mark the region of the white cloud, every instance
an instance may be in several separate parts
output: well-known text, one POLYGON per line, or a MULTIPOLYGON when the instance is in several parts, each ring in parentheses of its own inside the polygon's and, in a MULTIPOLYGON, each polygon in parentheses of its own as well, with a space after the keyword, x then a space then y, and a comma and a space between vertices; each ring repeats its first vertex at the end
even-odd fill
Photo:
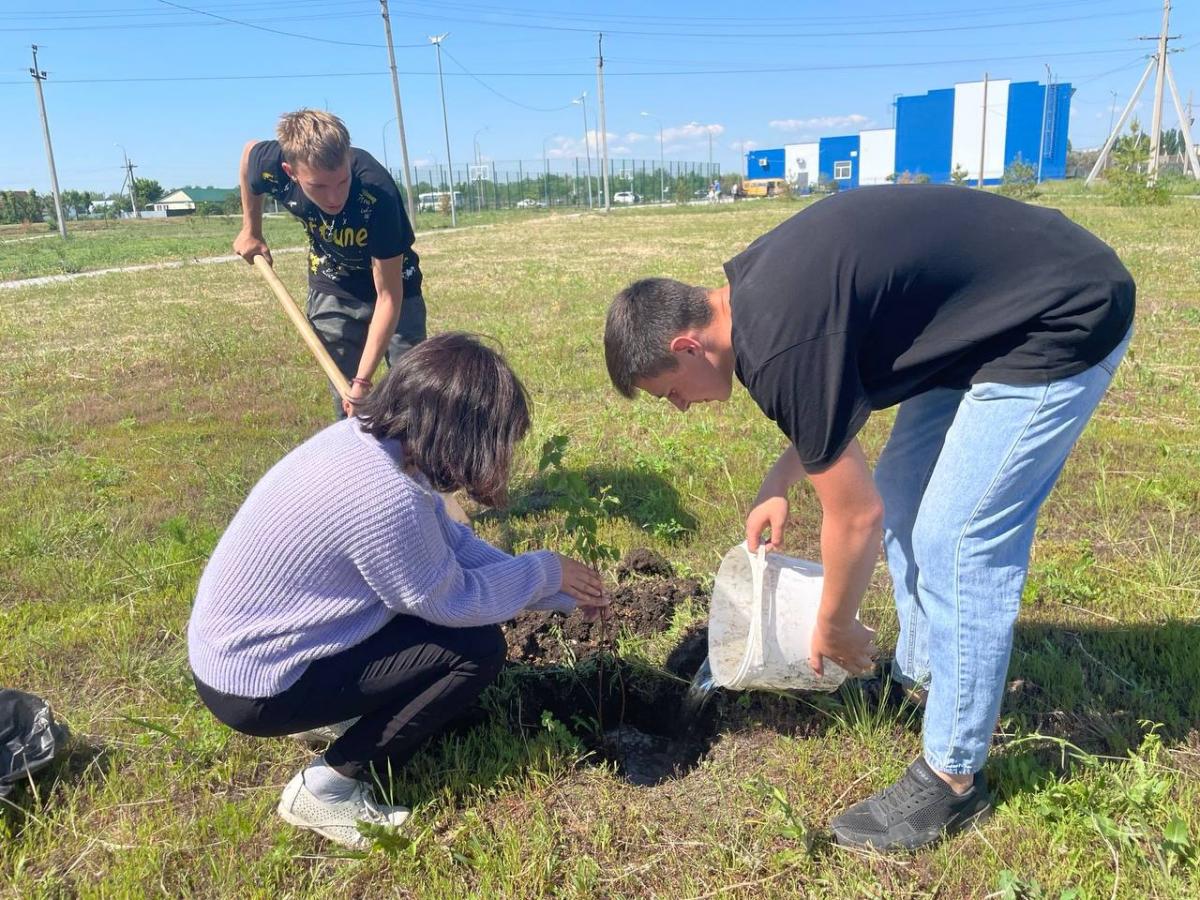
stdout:
POLYGON ((665 142, 681 143, 685 142, 696 143, 706 143, 710 133, 714 139, 719 138, 725 131, 724 125, 716 124, 707 125, 693 122, 683 125, 664 128, 663 137, 665 142))
POLYGON ((816 117, 805 119, 787 119, 771 120, 768 124, 770 128, 787 132, 809 132, 850 128, 860 128, 869 123, 871 119, 863 114, 854 114, 816 117))
MULTIPOLYGON (((590 153, 593 159, 598 158, 600 142, 599 132, 590 129, 587 133, 587 147, 585 152, 584 139, 570 136, 557 136, 547 141, 546 157, 553 159, 578 157, 583 158, 590 153)), ((607 136, 610 156, 618 154, 627 154, 631 151, 625 146, 618 148, 613 144, 631 140, 629 135, 622 136, 608 131, 607 136)))

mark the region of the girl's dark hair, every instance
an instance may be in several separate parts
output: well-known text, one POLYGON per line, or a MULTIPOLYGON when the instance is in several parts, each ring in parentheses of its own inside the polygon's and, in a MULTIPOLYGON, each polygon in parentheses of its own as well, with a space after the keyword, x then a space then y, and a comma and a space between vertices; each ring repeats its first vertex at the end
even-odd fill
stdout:
POLYGON ((406 458, 441 492, 463 489, 476 501, 493 506, 504 504, 513 450, 531 426, 527 391, 499 352, 485 345, 479 337, 461 332, 448 332, 432 337, 407 351, 376 388, 358 406, 357 414, 365 430, 378 438, 396 438, 403 443, 406 458))

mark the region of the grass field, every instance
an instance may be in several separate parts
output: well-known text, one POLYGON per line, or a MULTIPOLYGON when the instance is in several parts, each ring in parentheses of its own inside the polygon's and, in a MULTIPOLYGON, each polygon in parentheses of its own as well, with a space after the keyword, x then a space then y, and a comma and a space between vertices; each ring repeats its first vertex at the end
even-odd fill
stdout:
MULTIPOLYGON (((553 723, 540 734, 513 736, 494 721, 431 747, 394 782, 395 799, 416 809, 405 839, 358 859, 280 823, 273 811, 281 787, 308 756, 297 744, 242 737, 219 725, 197 701, 186 664, 184 629, 196 580, 223 527, 263 471, 327 420, 327 390, 263 286, 240 264, 145 272, 9 291, 0 298, 0 683, 43 694, 75 731, 67 759, 0 820, 0 891, 11 896, 465 896, 1162 897, 1200 896, 1200 395, 1200 208, 1186 200, 1155 210, 1123 210, 1064 195, 1060 207, 1115 246, 1139 281, 1139 318, 1132 350, 1043 513, 990 777, 1001 804, 981 830, 913 857, 875 858, 834 849, 823 828, 833 812, 895 779, 920 749, 919 729, 849 690, 828 702, 782 701, 792 716, 722 735, 699 769, 654 788, 634 787, 589 758, 553 723)), ((662 551, 682 570, 708 578, 741 532, 746 507, 783 440, 739 388, 731 403, 679 415, 661 403, 620 401, 607 385, 599 342, 608 297, 632 277, 655 273, 717 284, 721 262, 798 207, 766 202, 576 217, 546 216, 421 239, 431 331, 463 327, 497 336, 534 397, 535 421, 513 490, 519 499, 547 435, 570 434, 566 465, 627 499, 602 536, 623 550, 643 545, 662 551)), ((513 550, 568 544, 556 512, 489 517, 479 530, 513 550)), ((185 231, 174 251, 115 236, 105 259, 220 253, 231 234, 185 231)), ((793 507, 788 550, 812 558, 818 553, 816 500, 803 488, 793 507)), ((881 565, 862 613, 890 646, 897 630, 881 565)), ((623 654, 659 665, 689 618, 686 611, 666 635, 623 644, 623 654)), ((305 270, 301 255, 279 257, 280 275, 300 294, 305 270)), ((871 456, 880 450, 891 416, 876 415, 863 436, 871 456)), ((11 277, 21 253, 2 245, 0 271, 11 277)))
MULTIPOLYGON (((0 281, 64 274, 130 265, 228 255, 241 224, 240 216, 187 216, 164 219, 71 222, 68 226, 69 239, 65 242, 44 224, 0 227, 0 281)), ((272 249, 305 245, 303 227, 289 214, 265 216, 263 233, 272 249)), ((537 210, 507 210, 460 213, 457 218, 459 226, 525 221, 540 215, 537 210)), ((448 229, 452 224, 448 215, 428 213, 420 216, 417 227, 421 232, 448 229)))

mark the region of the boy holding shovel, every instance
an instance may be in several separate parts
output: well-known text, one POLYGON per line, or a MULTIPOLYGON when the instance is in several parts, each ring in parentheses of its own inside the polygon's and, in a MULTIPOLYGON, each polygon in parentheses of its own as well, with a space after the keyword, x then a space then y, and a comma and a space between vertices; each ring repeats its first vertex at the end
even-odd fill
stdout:
POLYGON ((1136 285, 1111 248, 1061 214, 987 193, 952 186, 901 185, 862 188, 822 200, 778 226, 724 265, 730 284, 712 291, 663 278, 639 280, 617 295, 608 311, 604 351, 612 383, 627 398, 642 390, 685 410, 693 403, 728 400, 735 374, 790 444, 767 474, 745 526, 752 551, 769 528, 769 548, 781 543, 791 486, 807 476, 822 506, 823 597, 811 644, 814 670, 827 658, 853 673, 869 671, 875 654, 872 632, 855 619, 883 539, 901 627, 892 676, 924 701, 923 753, 897 783, 852 806, 831 822, 838 843, 887 851, 920 847, 981 820, 992 807, 982 772, 998 713, 1039 509, 1129 346, 1136 285), (856 436, 872 411, 899 404, 896 422, 872 475, 856 436))
POLYGON ((283 115, 276 128, 278 139, 246 143, 239 170, 244 224, 232 249, 249 263, 259 254, 270 260, 270 252, 262 234, 263 195, 270 194, 306 225, 310 245, 307 317, 334 361, 351 385, 346 397, 333 388, 336 418, 348 416, 371 388, 373 374, 384 356, 391 367, 405 351, 426 338, 426 316, 418 257, 412 248, 414 234, 396 185, 390 174, 367 152, 351 147, 347 129, 338 117, 319 110, 303 109, 283 115))

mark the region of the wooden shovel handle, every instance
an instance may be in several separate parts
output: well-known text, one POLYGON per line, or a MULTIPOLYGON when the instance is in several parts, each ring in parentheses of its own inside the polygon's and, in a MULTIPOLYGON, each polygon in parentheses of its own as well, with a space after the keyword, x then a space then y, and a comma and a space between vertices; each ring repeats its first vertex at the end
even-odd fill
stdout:
POLYGON ((253 260, 254 267, 270 287, 297 331, 325 374, 343 396, 348 395, 350 388, 348 380, 337 367, 304 314, 294 300, 265 257, 257 254, 253 260))

